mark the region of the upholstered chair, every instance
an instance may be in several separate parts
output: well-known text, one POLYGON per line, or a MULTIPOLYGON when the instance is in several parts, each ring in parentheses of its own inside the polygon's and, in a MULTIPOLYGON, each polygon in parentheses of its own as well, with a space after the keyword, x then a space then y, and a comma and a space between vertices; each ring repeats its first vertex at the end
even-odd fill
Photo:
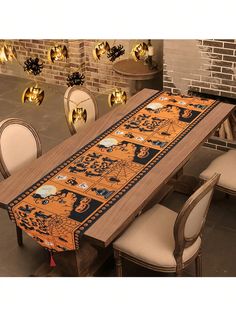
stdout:
POLYGON ((68 88, 65 93, 64 98, 64 107, 66 120, 70 131, 71 135, 73 135, 78 132, 78 130, 88 123, 94 121, 98 118, 98 108, 96 100, 93 94, 89 90, 84 87, 78 86, 74 86, 68 88))
POLYGON ((220 178, 216 186, 216 189, 220 190, 228 194, 235 195, 236 195, 236 150, 232 149, 213 160, 207 168, 200 174, 200 178, 203 182, 207 180, 216 172, 221 174, 220 178))
MULTIPOLYGON (((8 118, 10 119, 3 120, 0 124, 0 171, 4 178, 7 178, 18 170, 37 158, 42 155, 41 143, 38 135, 34 128, 29 124, 22 120, 17 118, 8 118)), ((22 230, 18 227, 16 227, 18 244, 21 246, 23 242, 22 241, 22 230)))
POLYGON ((160 204, 156 204, 150 209, 138 217, 118 239, 113 244, 117 276, 122 276, 122 260, 126 259, 149 269, 161 272, 176 273, 177 276, 181 276, 183 269, 195 260, 196 272, 196 276, 201 276, 202 271, 201 260, 201 254, 202 234, 207 214, 213 193, 214 188, 218 181, 220 176, 219 174, 215 174, 188 198, 178 214, 166 207, 160 204))

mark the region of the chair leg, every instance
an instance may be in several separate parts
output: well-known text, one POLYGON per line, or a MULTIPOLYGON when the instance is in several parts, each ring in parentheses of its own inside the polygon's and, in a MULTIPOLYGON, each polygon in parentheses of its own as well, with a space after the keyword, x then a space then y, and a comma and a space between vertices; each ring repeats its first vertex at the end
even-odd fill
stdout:
POLYGON ((116 267, 116 276, 118 277, 122 277, 123 274, 122 269, 122 262, 120 252, 118 250, 114 250, 114 255, 116 267))
POLYGON ((182 275, 183 269, 181 268, 177 268, 176 271, 176 275, 177 277, 181 277, 182 275))
POLYGON ((196 275, 197 277, 201 277, 202 275, 202 257, 201 252, 200 250, 195 260, 196 275))
POLYGON ((183 268, 182 257, 178 256, 174 258, 176 258, 176 276, 178 277, 182 276, 183 268))
POLYGON ((19 246, 22 246, 23 244, 22 229, 21 229, 17 226, 16 225, 17 240, 19 246))

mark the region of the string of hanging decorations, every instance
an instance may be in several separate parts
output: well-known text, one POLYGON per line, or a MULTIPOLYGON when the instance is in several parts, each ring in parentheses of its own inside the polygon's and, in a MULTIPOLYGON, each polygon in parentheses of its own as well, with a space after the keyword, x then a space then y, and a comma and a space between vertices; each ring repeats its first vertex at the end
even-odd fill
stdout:
MULTIPOLYGON (((0 64, 4 64, 10 61, 16 60, 27 74, 34 76, 34 84, 28 87, 23 91, 22 96, 22 102, 23 104, 27 102, 33 103, 38 106, 41 105, 44 98, 44 92, 37 82, 36 77, 42 73, 44 65, 47 61, 51 64, 55 64, 57 62, 66 62, 69 56, 67 47, 63 44, 57 43, 49 48, 47 54, 47 58, 44 62, 40 60, 37 56, 33 58, 33 54, 20 40, 19 42, 22 48, 26 51, 28 56, 31 56, 25 59, 22 65, 17 56, 16 50, 12 44, 5 42, 0 43, 0 64)), ((79 85, 83 85, 85 80, 85 75, 77 71, 68 74, 67 79, 67 85, 70 86, 79 85)))
POLYGON ((125 50, 123 45, 120 44, 116 46, 117 45, 113 45, 112 48, 106 40, 106 42, 102 41, 104 42, 98 42, 95 46, 93 50, 93 56, 96 61, 100 60, 103 55, 107 54, 107 58, 112 62, 113 62, 118 58, 124 54, 125 54, 125 50))
MULTIPOLYGON (((111 48, 108 41, 98 41, 95 45, 92 52, 95 61, 100 61, 103 56, 107 56, 109 61, 113 62, 126 53, 123 45, 119 44, 120 45, 115 45, 115 40, 111 48)), ((151 40, 148 40, 148 43, 142 42, 135 43, 135 44, 131 50, 130 54, 132 57, 135 62, 141 61, 151 69, 157 69, 157 64, 153 61, 154 49, 151 43, 151 40)), ((125 104, 127 101, 127 93, 120 88, 116 88, 109 93, 108 98, 108 103, 111 108, 115 105, 125 104)))
MULTIPOLYGON (((38 106, 43 102, 44 96, 44 92, 37 82, 36 77, 41 74, 47 61, 51 64, 55 64, 57 62, 66 62, 69 57, 68 49, 65 44, 56 43, 49 48, 47 52, 47 60, 42 61, 37 57, 39 56, 33 57, 32 52, 26 48, 24 44, 20 42, 21 46, 27 51, 28 58, 26 58, 22 65, 18 58, 17 53, 12 43, 4 41, 0 44, 0 64, 4 64, 8 62, 17 61, 23 68, 25 72, 34 77, 34 84, 26 88, 22 94, 22 103, 30 102, 38 106)), ((112 63, 126 53, 124 46, 120 44, 116 45, 114 41, 111 47, 107 41, 96 42, 92 52, 93 56, 96 61, 100 61, 102 57, 106 55, 107 59, 112 63)), ((136 61, 144 60, 148 64, 152 58, 154 52, 149 40, 147 45, 145 42, 140 42, 135 44, 130 53, 133 59, 136 61)), ((108 97, 108 103, 111 108, 116 105, 125 104, 127 101, 127 93, 120 88, 116 88, 110 91, 108 97)), ((76 85, 81 87, 85 82, 85 75, 79 71, 74 71, 76 72, 69 73, 66 79, 67 85, 69 87, 76 85)), ((153 66, 153 61, 151 65, 153 66)))

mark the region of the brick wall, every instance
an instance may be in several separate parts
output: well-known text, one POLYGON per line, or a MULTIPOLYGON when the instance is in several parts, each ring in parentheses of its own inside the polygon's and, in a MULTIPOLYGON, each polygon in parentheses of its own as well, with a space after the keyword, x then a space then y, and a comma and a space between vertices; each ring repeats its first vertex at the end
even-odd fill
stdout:
MULTIPOLYGON (((88 87, 91 91, 100 93, 108 91, 115 87, 121 87, 127 90, 129 87, 129 82, 119 75, 115 74, 112 68, 112 63, 106 58, 102 58, 99 62, 94 60, 92 54, 92 50, 96 42, 95 40, 88 41, 82 40, 14 40, 13 44, 16 49, 19 62, 22 66, 26 58, 31 57, 37 57, 44 62, 44 67, 42 73, 37 78, 38 81, 54 84, 66 85, 66 79, 69 73, 78 70, 85 74, 86 78, 84 86, 88 87), (56 43, 56 42, 65 43, 69 52, 69 58, 64 62, 57 62, 53 64, 49 63, 47 59, 47 55, 48 49, 56 43)), ((25 77, 33 77, 28 75, 18 63, 14 62, 15 63, 8 63, 0 65, 0 73, 10 75, 25 77)), ((129 41, 118 42, 123 44, 127 51, 129 50, 129 41)))
POLYGON ((13 44, 16 49, 19 63, 15 62, 11 63, 0 64, 0 73, 4 74, 17 76, 27 78, 34 78, 34 75, 29 75, 24 71, 22 66, 26 58, 33 57, 33 58, 37 57, 44 62, 44 67, 40 75, 37 76, 37 80, 43 82, 54 84, 66 85, 66 81, 68 74, 74 71, 78 70, 78 65, 83 73, 85 70, 84 42, 77 40, 57 40, 59 41, 51 40, 14 40, 13 44), (57 62, 54 64, 49 63, 47 59, 47 53, 49 48, 55 45, 56 42, 65 43, 69 51, 69 59, 65 62, 57 62))
POLYGON ((164 74, 163 81, 164 89, 176 93, 178 92, 185 93, 189 90, 209 94, 232 98, 236 99, 236 40, 232 39, 222 40, 164 40, 164 74))
MULTIPOLYGON (((106 93, 115 87, 120 87, 124 90, 129 94, 132 88, 132 82, 124 77, 120 75, 115 73, 112 68, 114 64, 106 58, 103 58, 99 61, 94 61, 92 54, 92 51, 96 43, 95 39, 89 41, 85 41, 85 52, 86 86, 92 91, 100 93, 106 93)), ((138 42, 144 40, 108 40, 110 45, 111 46, 120 44, 124 46, 126 53, 118 59, 120 60, 130 58, 131 58, 130 52, 131 52, 133 46, 138 42)), ((163 61, 163 40, 152 40, 152 45, 154 46, 155 52, 153 59, 158 63, 159 67, 162 67, 163 61)), ((152 82, 150 82, 150 88, 159 88, 160 84, 157 78, 156 87, 154 81, 154 87, 152 82)))
MULTIPOLYGON (((92 51, 96 43, 96 40, 84 41, 85 49, 85 63, 86 81, 85 86, 93 92, 102 93, 107 93, 116 87, 120 87, 128 93, 129 93, 130 89, 130 85, 129 81, 120 75, 115 73, 112 68, 113 64, 108 58, 102 56, 99 61, 95 61, 92 54, 92 51)), ((118 59, 127 58, 127 54, 131 48, 131 41, 126 40, 122 40, 116 43, 115 41, 109 39, 109 43, 111 46, 119 44, 123 45, 126 51, 126 53, 118 59)))
MULTIPOLYGON (((163 86, 165 90, 175 93, 180 93, 185 94, 189 91, 198 92, 211 95, 236 99, 236 40, 229 39, 227 40, 165 40, 163 52, 164 57, 164 65, 163 86)), ((225 151, 233 148, 236 149, 236 142, 218 138, 219 137, 213 136, 208 139, 204 145, 209 148, 225 151)))
MULTIPOLYGON (((120 87, 129 92, 129 81, 114 72, 112 68, 113 63, 105 57, 102 57, 100 61, 95 61, 92 54, 92 50, 97 42, 94 40, 15 40, 12 43, 16 49, 18 62, 0 64, 0 73, 4 74, 17 76, 27 78, 34 78, 34 76, 29 75, 24 71, 22 66, 26 58, 33 57, 33 58, 38 57, 40 61, 44 61, 44 67, 40 75, 37 76, 37 81, 39 81, 53 84, 66 85, 68 81, 66 81, 68 74, 78 70, 85 74, 85 81, 84 85, 93 92, 100 93, 108 93, 115 87, 120 87), (55 45, 55 43, 63 43, 67 46, 69 58, 63 62, 56 62, 53 64, 47 60, 47 53, 49 48, 55 45)), ((118 43, 123 45, 127 52, 131 49, 131 41, 123 40, 118 43)), ((127 54, 119 59, 127 58, 127 54)), ((116 43, 113 41, 108 41, 112 44, 116 43)))
MULTIPOLYGON (((66 85, 66 81, 68 74, 79 69, 85 76, 85 86, 94 93, 108 93, 115 87, 119 87, 126 91, 129 95, 132 87, 131 82, 124 77, 114 72, 112 68, 113 64, 109 59, 104 56, 99 61, 95 61, 93 57, 92 52, 97 40, 13 40, 12 42, 17 52, 19 63, 15 62, 12 63, 0 64, 0 73, 8 75, 12 75, 27 78, 34 78, 33 76, 29 75, 24 71, 22 66, 27 57, 37 57, 42 61, 44 61, 44 67, 42 73, 37 78, 38 81, 54 84, 66 85), (47 59, 47 55, 48 49, 57 43, 65 43, 68 49, 69 57, 66 62, 57 62, 53 64, 49 63, 47 59)), ((140 40, 108 40, 110 46, 121 44, 125 47, 125 54, 119 58, 130 58, 130 52, 134 44, 140 40)), ((160 68, 162 65, 162 54, 163 46, 162 41, 154 40, 152 41, 157 53, 154 58, 158 61, 160 68)))

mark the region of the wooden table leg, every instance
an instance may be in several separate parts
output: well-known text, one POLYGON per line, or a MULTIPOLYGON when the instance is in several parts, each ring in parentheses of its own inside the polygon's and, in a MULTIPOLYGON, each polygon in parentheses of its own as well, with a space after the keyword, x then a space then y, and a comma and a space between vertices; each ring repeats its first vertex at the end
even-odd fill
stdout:
POLYGON ((59 253, 54 253, 54 259, 61 272, 65 276, 78 276, 82 277, 87 276, 93 276, 103 264, 112 254, 112 248, 110 247, 106 248, 102 248, 96 247, 91 244, 87 241, 83 241, 79 250, 75 251, 70 251, 59 253))
POLYGON ((90 276, 94 276, 94 275, 110 256, 112 256, 112 247, 105 248, 101 248, 91 245, 88 241, 84 241, 81 245, 80 249, 75 251, 67 251, 53 254, 53 258, 56 263, 56 267, 50 267, 49 262, 50 258, 37 269, 31 276, 40 277, 53 277, 58 276, 75 277, 79 276, 81 277, 90 276))

